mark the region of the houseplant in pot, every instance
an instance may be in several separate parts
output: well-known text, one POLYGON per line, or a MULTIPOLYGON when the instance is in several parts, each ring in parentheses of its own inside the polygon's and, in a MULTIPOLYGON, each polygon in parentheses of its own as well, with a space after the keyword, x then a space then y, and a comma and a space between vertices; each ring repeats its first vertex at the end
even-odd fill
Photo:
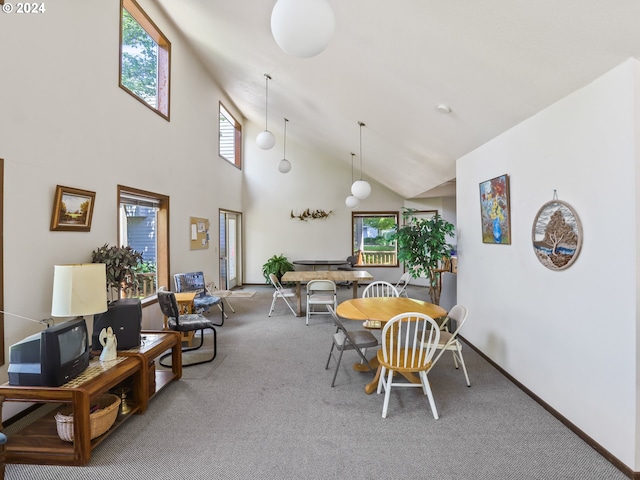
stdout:
POLYGON ((119 299, 122 294, 127 295, 138 288, 139 284, 136 272, 143 260, 143 256, 141 252, 135 250, 129 246, 111 246, 105 244, 92 252, 92 263, 104 263, 106 266, 106 271, 108 298, 113 299, 114 295, 114 291, 118 293, 114 296, 119 299))
POLYGON ((268 259, 266 263, 262 267, 262 272, 266 280, 266 283, 270 283, 270 279, 269 276, 271 273, 275 274, 279 281, 280 281, 283 274, 288 271, 294 271, 295 269, 294 265, 283 255, 275 255, 268 259))
POLYGON ((394 237, 397 243, 399 261, 403 262, 413 278, 426 277, 429 281, 429 294, 432 303, 439 304, 441 291, 441 283, 440 278, 442 274, 440 263, 443 259, 451 257, 452 245, 447 242, 448 238, 455 234, 455 226, 437 214, 430 218, 417 218, 414 214, 415 210, 406 208, 403 214, 404 226, 398 227, 394 237))

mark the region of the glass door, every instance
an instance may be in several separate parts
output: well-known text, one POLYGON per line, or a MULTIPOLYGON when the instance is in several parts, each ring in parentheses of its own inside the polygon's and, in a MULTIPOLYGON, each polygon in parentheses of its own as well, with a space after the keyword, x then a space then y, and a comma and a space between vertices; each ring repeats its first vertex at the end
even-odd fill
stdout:
POLYGON ((225 211, 220 211, 219 262, 220 260, 220 288, 227 289, 231 289, 242 284, 239 272, 241 272, 240 240, 241 222, 241 214, 237 212, 225 211))

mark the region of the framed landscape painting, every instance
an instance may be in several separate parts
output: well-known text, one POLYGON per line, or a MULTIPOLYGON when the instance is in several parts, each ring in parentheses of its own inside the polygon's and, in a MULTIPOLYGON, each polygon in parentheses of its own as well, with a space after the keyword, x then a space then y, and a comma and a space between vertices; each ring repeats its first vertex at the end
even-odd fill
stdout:
POLYGON ((498 244, 511 244, 510 219, 509 186, 509 176, 505 174, 480 183, 480 195, 481 217, 482 237, 483 243, 498 244))
POLYGON ((51 231, 90 231, 95 197, 95 192, 57 185, 56 190, 50 228, 51 231))

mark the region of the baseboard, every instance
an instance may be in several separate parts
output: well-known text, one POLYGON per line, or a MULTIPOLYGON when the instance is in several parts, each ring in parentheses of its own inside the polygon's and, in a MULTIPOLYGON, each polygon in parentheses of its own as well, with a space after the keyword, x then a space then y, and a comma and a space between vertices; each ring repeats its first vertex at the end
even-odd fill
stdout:
POLYGON ((633 480, 640 480, 640 472, 634 471, 618 459, 606 449, 574 424, 521 383, 461 335, 459 337, 471 348, 516 386, 529 396, 572 431, 586 443, 611 463, 624 474, 633 480))

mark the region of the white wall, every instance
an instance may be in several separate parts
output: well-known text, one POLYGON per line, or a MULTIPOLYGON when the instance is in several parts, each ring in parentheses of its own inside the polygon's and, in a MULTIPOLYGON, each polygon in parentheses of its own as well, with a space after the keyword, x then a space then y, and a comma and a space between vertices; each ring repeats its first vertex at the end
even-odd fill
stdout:
MULTIPOLYGON (((253 124, 246 124, 245 129, 244 209, 245 231, 245 283, 261 284, 265 282, 262 272, 262 265, 273 255, 285 254, 291 261, 298 259, 345 259, 350 254, 351 236, 351 210, 346 207, 344 201, 350 193, 351 179, 351 165, 332 158, 322 157, 304 145, 297 144, 287 138, 287 159, 292 162, 292 170, 284 175, 277 170, 277 165, 283 155, 281 136, 277 136, 277 145, 271 150, 260 150, 255 143, 255 137, 263 129, 253 124), (308 208, 314 210, 333 211, 327 218, 304 221, 291 217, 291 210, 296 215, 308 208)), ((361 203, 356 211, 402 211, 402 199, 384 187, 368 179, 372 186, 372 195, 361 203)), ((369 268, 374 278, 396 282, 401 274, 401 268, 369 268)), ((289 119, 289 129, 295 128, 295 119, 289 119)))
POLYGON ((470 316, 463 335, 514 377, 628 466, 638 471, 637 404, 637 297, 638 290, 637 229, 637 132, 639 63, 632 59, 457 161, 458 300, 469 307, 470 316), (577 211, 583 226, 584 242, 577 261, 565 271, 550 271, 536 260, 531 242, 532 223, 539 208, 553 197, 554 190, 577 211), (478 183, 502 174, 510 175, 512 245, 483 245, 481 241, 478 183))
MULTIPOLYGON (((0 44, 13 46, 0 49, 1 80, 0 99, 0 157, 5 159, 4 246, 5 310, 36 319, 50 317, 53 264, 89 262, 92 250, 105 243, 116 244, 116 185, 120 184, 169 195, 171 211, 170 225, 171 273, 199 269, 218 275, 217 233, 218 208, 242 210, 242 172, 217 156, 218 102, 221 98, 229 109, 233 106, 206 74, 178 33, 150 0, 138 1, 172 43, 171 86, 171 121, 167 122, 118 87, 119 2, 88 2, 77 0, 57 0, 41 15, 2 15, 0 22, 0 44), (49 232, 54 191, 58 184, 97 192, 91 232, 49 232), (213 245, 207 250, 189 251, 189 216, 205 217, 211 220, 213 245)), ((5 346, 41 329, 37 324, 5 316, 5 346)), ((6 360, 0 371, 0 381, 6 381, 6 360)))

